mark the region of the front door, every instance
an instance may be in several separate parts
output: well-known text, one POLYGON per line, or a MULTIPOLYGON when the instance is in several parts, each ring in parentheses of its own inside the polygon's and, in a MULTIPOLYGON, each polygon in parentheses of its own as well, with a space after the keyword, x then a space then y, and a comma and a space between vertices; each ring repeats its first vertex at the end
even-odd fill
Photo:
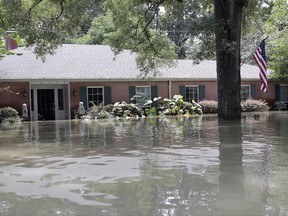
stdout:
POLYGON ((38 89, 37 92, 38 110, 38 119, 41 120, 55 120, 55 104, 54 89, 38 89))

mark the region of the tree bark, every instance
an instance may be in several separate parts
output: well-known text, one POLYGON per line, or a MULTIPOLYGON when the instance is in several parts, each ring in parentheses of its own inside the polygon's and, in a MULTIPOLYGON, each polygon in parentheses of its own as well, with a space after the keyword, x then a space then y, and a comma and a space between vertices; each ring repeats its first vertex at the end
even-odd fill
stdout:
POLYGON ((241 83, 240 70, 240 50, 241 28, 242 11, 245 4, 246 4, 246 0, 214 0, 215 20, 216 48, 217 70, 218 105, 218 117, 224 119, 241 119, 240 92, 241 83))

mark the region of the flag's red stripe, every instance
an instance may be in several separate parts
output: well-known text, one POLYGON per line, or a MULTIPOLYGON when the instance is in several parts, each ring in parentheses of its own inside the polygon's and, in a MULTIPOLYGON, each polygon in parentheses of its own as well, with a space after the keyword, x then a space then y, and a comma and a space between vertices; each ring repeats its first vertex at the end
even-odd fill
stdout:
POLYGON ((258 48, 253 55, 253 57, 255 61, 260 69, 260 74, 259 72, 260 80, 260 87, 261 91, 266 92, 267 92, 268 87, 267 78, 267 64, 262 55, 261 50, 262 49, 258 48))

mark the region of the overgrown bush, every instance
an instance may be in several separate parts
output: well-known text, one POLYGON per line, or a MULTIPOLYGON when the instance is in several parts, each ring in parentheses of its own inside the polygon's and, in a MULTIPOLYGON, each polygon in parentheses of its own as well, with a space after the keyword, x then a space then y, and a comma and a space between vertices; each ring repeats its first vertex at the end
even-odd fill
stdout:
POLYGON ((137 117, 135 116, 142 117, 144 114, 144 110, 138 105, 133 103, 129 103, 129 104, 124 101, 120 103, 120 102, 115 103, 113 107, 112 112, 115 117, 137 117))
POLYGON ((83 116, 80 118, 97 119, 106 119, 111 117, 111 105, 104 106, 102 103, 98 105, 97 105, 92 102, 90 102, 92 105, 86 113, 87 114, 83 116))
POLYGON ((243 100, 241 103, 241 111, 244 112, 261 112, 268 111, 269 109, 269 107, 266 101, 262 100, 248 99, 247 100, 243 100))
POLYGON ((145 114, 142 108, 138 105, 133 103, 129 103, 129 104, 123 101, 124 102, 117 102, 113 105, 111 104, 104 106, 102 105, 104 104, 97 105, 92 102, 91 101, 92 105, 90 108, 86 113, 87 114, 81 117, 84 119, 105 119, 113 117, 137 117, 135 116, 141 117, 145 114))
POLYGON ((113 117, 142 117, 145 115, 149 116, 152 115, 154 116, 159 115, 183 115, 188 116, 196 114, 203 114, 201 107, 199 104, 193 101, 191 103, 183 101, 183 96, 179 95, 175 95, 172 99, 165 99, 162 101, 160 101, 161 97, 154 98, 154 104, 151 99, 144 105, 147 107, 153 106, 151 108, 147 108, 144 110, 139 104, 122 102, 117 102, 113 105, 109 105, 103 106, 104 104, 96 105, 91 101, 92 105, 90 108, 86 113, 87 114, 81 117, 84 119, 103 119, 113 117))
MULTIPOLYGON (((171 99, 166 99, 166 97, 163 101, 159 101, 160 97, 156 98, 153 99, 155 104, 157 101, 157 105, 151 108, 150 113, 160 115, 186 115, 203 114, 201 107, 199 104, 193 101, 191 103, 183 100, 183 96, 181 95, 176 95, 171 99)), ((152 101, 149 101, 145 104, 152 104, 152 101)))
POLYGON ((11 107, 2 107, 4 108, 0 108, 0 122, 11 122, 18 121, 20 120, 18 111, 11 107))
POLYGON ((200 101, 199 104, 202 108, 203 113, 206 114, 213 114, 218 113, 218 102, 214 100, 202 100, 204 101, 200 101))

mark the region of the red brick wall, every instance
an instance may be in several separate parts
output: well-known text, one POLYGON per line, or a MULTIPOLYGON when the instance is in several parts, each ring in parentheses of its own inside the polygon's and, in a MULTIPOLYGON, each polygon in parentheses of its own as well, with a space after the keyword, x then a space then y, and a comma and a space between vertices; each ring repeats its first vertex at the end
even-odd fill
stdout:
POLYGON ((274 108, 275 98, 275 85, 278 84, 288 84, 288 82, 286 81, 269 81, 268 84, 268 91, 265 93, 260 90, 260 81, 261 80, 252 82, 242 81, 241 85, 252 85, 252 84, 256 85, 256 98, 259 99, 265 100, 268 103, 269 107, 273 109, 274 108))
MULTIPOLYGON (((27 82, 16 82, 18 83, 12 82, 1 82, 0 85, 0 107, 11 107, 17 110, 21 116, 22 108, 22 104, 26 102, 28 109, 29 112, 30 108, 30 104, 29 83, 27 82), (9 87, 7 86, 10 86, 9 91, 6 91, 2 89, 7 87, 9 87), (23 94, 24 90, 26 93, 26 95, 23 94)), ((30 112, 29 115, 30 117, 30 112)))
POLYGON ((205 99, 208 100, 217 100, 217 83, 214 81, 173 81, 172 84, 172 92, 171 96, 173 97, 174 95, 179 94, 179 86, 194 85, 204 85, 205 87, 205 99))
MULTIPOLYGON (((158 96, 161 96, 162 99, 169 98, 169 81, 150 82, 144 81, 129 82, 129 81, 112 82, 106 81, 108 82, 76 82, 70 83, 71 100, 71 104, 72 110, 77 109, 80 98, 79 94, 77 96, 73 96, 73 90, 75 89, 79 92, 80 90, 80 86, 111 86, 112 96, 112 103, 124 101, 128 102, 130 101, 129 94, 129 86, 150 86, 154 85, 158 86, 158 96)), ((217 100, 217 81, 171 81, 171 95, 172 97, 177 94, 179 94, 179 86, 192 85, 205 85, 205 100, 217 100)), ((268 102, 269 106, 273 107, 275 100, 274 101, 275 95, 275 84, 284 83, 288 82, 281 82, 271 81, 268 83, 269 87, 268 88, 268 92, 264 93, 260 91, 260 81, 242 81, 241 85, 256 85, 256 95, 257 99, 262 99, 268 102)))
POLYGON ((80 100, 80 96, 79 94, 81 85, 82 86, 111 86, 112 99, 112 103, 125 101, 128 102, 130 101, 129 94, 129 86, 151 86, 155 85, 158 86, 158 96, 160 96, 163 98, 167 98, 169 97, 168 92, 168 81, 156 82, 141 81, 131 82, 125 81, 121 81, 119 82, 74 82, 70 83, 71 101, 71 107, 72 111, 78 107, 78 104, 80 100), (74 89, 78 91, 78 95, 74 97, 73 93, 74 89))
MULTIPOLYGON (((158 96, 162 96, 162 99, 169 98, 169 82, 167 81, 152 82, 144 81, 135 81, 137 82, 129 81, 121 81, 117 82, 115 81, 111 82, 107 81, 106 82, 100 81, 102 82, 70 82, 70 89, 71 111, 73 115, 73 110, 78 108, 78 104, 80 100, 80 94, 79 96, 81 86, 111 86, 112 96, 112 103, 124 101, 128 102, 130 101, 129 94, 129 86, 150 86, 154 85, 158 86, 158 96), (78 91, 78 95, 74 97, 73 93, 74 89, 78 91)), ((28 110, 30 110, 30 105, 29 82, 5 82, 0 84, 0 88, 10 86, 10 91, 0 91, 0 107, 9 106, 15 108, 21 115, 22 105, 24 103, 26 103, 28 107, 28 110), (27 92, 27 97, 24 97, 23 92, 25 89, 27 92)), ((214 81, 171 81, 171 95, 172 97, 177 94, 179 94, 179 86, 188 85, 205 85, 205 100, 217 100, 217 83, 214 81)), ((256 93, 257 99, 262 99, 268 102, 269 106, 273 108, 275 100, 275 84, 287 84, 287 81, 270 81, 268 84, 268 92, 264 93, 260 91, 260 81, 242 81, 242 85, 256 85, 256 93)))

